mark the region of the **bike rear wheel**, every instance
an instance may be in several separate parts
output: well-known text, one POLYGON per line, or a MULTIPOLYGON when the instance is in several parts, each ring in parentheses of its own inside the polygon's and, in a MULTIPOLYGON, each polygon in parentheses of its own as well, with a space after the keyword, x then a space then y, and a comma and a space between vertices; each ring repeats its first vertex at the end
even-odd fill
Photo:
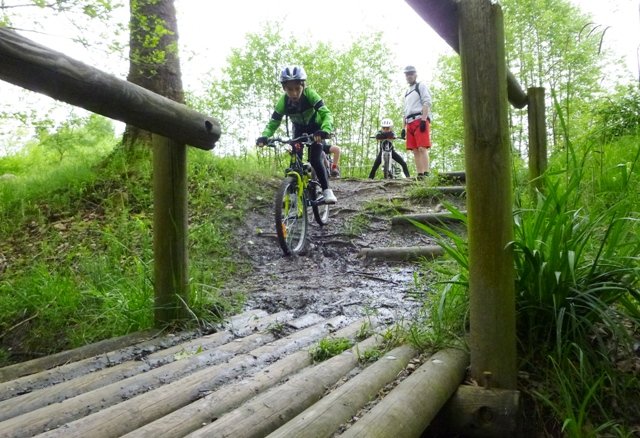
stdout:
POLYGON ((308 188, 309 194, 309 201, 310 199, 314 218, 317 223, 322 226, 327 224, 329 216, 329 205, 327 204, 316 205, 315 201, 321 197, 322 197, 322 189, 320 185, 317 181, 313 180, 309 184, 308 188))
POLYGON ((303 193, 302 199, 298 199, 298 186, 296 178, 292 177, 286 177, 283 181, 275 196, 275 222, 277 235, 279 244, 285 255, 295 255, 303 253, 306 247, 308 224, 306 201, 306 194, 303 193))

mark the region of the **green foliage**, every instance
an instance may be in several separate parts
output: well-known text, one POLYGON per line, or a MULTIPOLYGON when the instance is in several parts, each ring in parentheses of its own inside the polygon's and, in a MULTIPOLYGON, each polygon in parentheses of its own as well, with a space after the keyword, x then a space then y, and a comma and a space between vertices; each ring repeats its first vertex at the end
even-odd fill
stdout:
MULTIPOLYGON (((423 350, 433 350, 453 345, 460 345, 468 324, 469 303, 468 298, 468 246, 464 236, 444 226, 431 226, 423 223, 413 222, 414 226, 435 239, 436 243, 445 250, 445 258, 425 263, 423 267, 431 287, 424 284, 425 280, 419 275, 414 275, 414 294, 424 300, 423 308, 408 330, 408 339, 417 347, 423 350)), ((452 216, 466 225, 466 216, 451 204, 445 204, 452 216)))
POLYGON ((637 221, 623 207, 615 206, 598 213, 592 213, 575 207, 580 177, 576 176, 569 181, 567 187, 561 187, 560 183, 548 184, 546 195, 539 194, 537 204, 531 208, 517 210, 515 218, 515 238, 513 243, 516 265, 520 340, 527 345, 537 341, 547 343, 564 340, 583 339, 591 332, 595 323, 602 322, 613 329, 617 326, 611 312, 612 305, 616 303, 633 307, 633 300, 640 300, 637 288, 640 271, 634 259, 640 247, 637 237, 637 221))
POLYGON ((83 119, 73 118, 61 125, 56 131, 50 132, 44 127, 40 128, 39 140, 28 144, 19 154, 0 157, 0 175, 9 174, 16 177, 0 181, 0 203, 3 207, 0 211, 0 230, 9 230, 15 225, 27 220, 34 220, 39 223, 46 211, 58 209, 69 202, 69 197, 80 192, 97 177, 96 171, 91 167, 109 153, 113 148, 116 142, 111 121, 100 116, 93 115, 83 119), (36 201, 46 198, 45 211, 36 201))
MULTIPOLYGON (((151 327, 153 323, 153 282, 151 171, 150 161, 142 161, 132 164, 120 148, 88 171, 72 173, 77 180, 65 189, 53 181, 37 179, 26 171, 18 177, 23 180, 25 198, 13 197, 0 199, 3 219, 0 231, 0 267, 3 271, 0 286, 0 336, 3 346, 14 345, 10 356, 4 349, 5 359, 30 352, 48 353, 151 327), (28 181, 42 182, 38 191, 33 191, 28 181)), ((221 159, 196 150, 189 152, 189 170, 190 254, 190 310, 195 322, 208 324, 238 310, 244 298, 233 291, 223 292, 224 283, 245 270, 233 250, 234 232, 252 203, 262 202, 254 191, 246 189, 269 180, 255 161, 241 161, 229 158, 221 159)))
POLYGON ((618 86, 614 93, 601 98, 595 105, 595 113, 594 122, 591 132, 596 135, 601 139, 601 143, 605 144, 610 141, 628 135, 639 135, 640 131, 640 86, 637 84, 629 84, 625 86, 618 86))
POLYGON ((372 325, 371 323, 367 321, 362 324, 354 338, 358 341, 362 341, 373 334, 373 330, 372 325))
POLYGON ((45 157, 50 157, 53 152, 58 161, 62 161, 65 156, 69 154, 75 155, 77 159, 81 160, 88 156, 96 156, 95 150, 96 146, 100 148, 105 140, 114 143, 114 131, 113 126, 110 120, 101 116, 93 114, 86 118, 73 117, 65 121, 59 126, 55 132, 49 132, 45 124, 37 128, 38 138, 38 150, 36 153, 41 154, 45 157))
POLYGON ((430 151, 431 166, 432 170, 447 171, 464 169, 464 133, 462 99, 461 74, 460 59, 458 54, 449 56, 443 56, 439 58, 434 81, 431 87, 434 99, 433 112, 433 121, 432 141, 434 146, 430 151))
POLYGON ((333 338, 324 338, 318 342, 318 344, 309 349, 309 353, 314 362, 321 362, 335 356, 340 354, 353 346, 353 342, 349 339, 342 337, 337 337, 333 338))
MULTIPOLYGON (((380 118, 387 116, 394 118, 399 126, 401 112, 398 106, 401 89, 391 80, 397 67, 388 63, 388 50, 380 34, 363 36, 352 42, 350 46, 339 49, 325 43, 307 44, 283 30, 280 24, 267 23, 259 33, 247 35, 245 46, 233 50, 227 65, 222 71, 222 79, 214 80, 206 97, 191 97, 192 104, 203 112, 218 116, 229 129, 220 145, 226 151, 238 154, 246 154, 252 149, 255 140, 271 116, 275 102, 283 92, 278 79, 283 66, 293 64, 304 65, 308 75, 307 85, 319 93, 334 116, 335 142, 346 151, 342 162, 343 176, 363 176, 369 170, 377 151, 375 142, 369 138, 378 128, 380 118)), ((277 135, 287 135, 284 123, 277 135)))
MULTIPOLYGON (((640 253, 638 205, 640 201, 640 184, 635 171, 640 159, 637 137, 624 137, 600 151, 587 143, 574 151, 569 141, 568 159, 557 157, 550 162, 550 169, 545 177, 545 191, 531 200, 527 198, 529 191, 522 188, 518 208, 514 213, 515 227, 513 247, 516 276, 516 302, 518 314, 518 339, 521 347, 522 367, 544 383, 531 393, 553 411, 568 436, 596 436, 605 432, 623 435, 626 427, 618 418, 634 418, 627 403, 613 400, 633 400, 638 377, 629 376, 617 369, 609 358, 634 356, 631 333, 640 327, 640 253)), ((421 348, 437 348, 459 340, 466 329, 468 309, 468 259, 465 239, 446 228, 415 224, 433 237, 448 255, 445 259, 425 265, 421 274, 438 280, 433 291, 421 282, 422 275, 416 276, 415 295, 425 300, 424 313, 418 317, 409 332, 409 339, 421 348)), ((449 205, 449 210, 464 221, 464 216, 449 205)))
POLYGON ((45 10, 49 13, 58 14, 81 14, 92 19, 108 20, 116 9, 123 6, 122 4, 106 0, 57 0, 53 2, 42 0, 34 0, 15 2, 4 0, 0 6, 0 11, 5 19, 9 19, 12 14, 16 14, 15 10, 31 11, 35 8, 45 10))
POLYGON ((395 347, 403 343, 406 339, 406 330, 404 326, 400 324, 395 324, 388 327, 381 333, 376 336, 382 337, 381 338, 378 344, 367 349, 362 352, 358 350, 359 361, 364 364, 371 362, 375 362, 395 347))
MULTIPOLYGON (((170 14, 171 8, 167 6, 173 2, 164 5, 156 0, 131 0, 130 5, 130 76, 148 85, 154 83, 151 78, 162 76, 162 71, 166 69, 178 55, 177 36, 173 29, 176 23, 169 20, 175 20, 175 16, 170 14)), ((153 90, 165 95, 176 90, 158 90, 153 90)), ((167 81, 162 87, 176 87, 167 81)), ((173 68, 180 67, 177 63, 173 68)))
POLYGON ((444 195, 430 184, 420 183, 422 184, 416 184, 411 187, 408 192, 408 196, 413 202, 420 203, 431 203, 438 200, 442 199, 444 195))
MULTIPOLYGON (((3 0, 0 4, 0 26, 4 26, 31 31, 46 31, 47 25, 59 18, 73 29, 71 37, 74 42, 86 46, 98 46, 113 41, 123 29, 122 23, 118 22, 118 10, 124 6, 123 2, 108 0, 58 0, 54 1, 36 0, 3 0)), ((70 29, 65 29, 66 33, 70 29)))
MULTIPOLYGON (((570 138, 577 138, 584 132, 590 120, 592 109, 590 101, 601 89, 601 80, 603 76, 603 67, 608 57, 600 51, 601 41, 604 36, 604 28, 594 25, 592 19, 567 0, 506 0, 501 3, 503 7, 508 68, 512 71, 524 90, 533 87, 545 87, 547 96, 555 94, 559 105, 547 111, 547 125, 551 131, 551 142, 549 146, 550 151, 566 147, 564 133, 570 138), (565 128, 559 125, 559 114, 565 118, 565 128)), ((512 142, 523 156, 527 142, 526 111, 511 110, 512 142)))
POLYGON ((575 343, 567 343, 558 356, 552 355, 548 356, 551 366, 547 378, 550 384, 539 390, 533 390, 534 394, 548 406, 558 418, 563 419, 562 430, 567 437, 575 438, 603 436, 604 433, 613 432, 618 426, 615 421, 609 420, 597 426, 592 423, 593 414, 595 410, 599 415, 607 417, 607 410, 603 402, 605 398, 605 388, 607 384, 607 374, 603 373, 601 369, 595 368, 585 355, 583 349, 575 343))
POLYGON ((399 211, 403 209, 401 201, 396 199, 385 200, 374 200, 365 202, 363 210, 378 217, 383 216, 392 216, 397 215, 399 211))
POLYGON ((361 213, 363 214, 358 214, 347 220, 347 221, 344 225, 344 233, 351 236, 360 236, 366 230, 369 225, 370 221, 369 217, 365 214, 361 213))

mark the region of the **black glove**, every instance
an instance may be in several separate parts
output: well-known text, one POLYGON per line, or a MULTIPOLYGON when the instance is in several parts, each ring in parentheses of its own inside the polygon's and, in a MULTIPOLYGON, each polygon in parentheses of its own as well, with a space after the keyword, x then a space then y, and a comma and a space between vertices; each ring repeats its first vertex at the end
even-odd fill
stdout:
POLYGON ((403 128, 401 131, 401 133, 400 138, 404 140, 406 137, 406 130, 403 128))
POLYGON ((420 132, 425 132, 426 128, 426 120, 421 120, 420 123, 420 127, 419 125, 420 132))
POLYGON ((263 136, 256 138, 256 146, 260 146, 258 147, 264 146, 267 144, 268 140, 268 138, 264 136, 263 136))
POLYGON ((323 130, 318 130, 313 134, 315 138, 316 137, 320 137, 322 139, 326 139, 329 137, 329 133, 323 130))
POLYGON ((385 135, 385 133, 378 133, 378 135, 377 133, 375 137, 376 139, 377 140, 382 140, 386 138, 385 135))

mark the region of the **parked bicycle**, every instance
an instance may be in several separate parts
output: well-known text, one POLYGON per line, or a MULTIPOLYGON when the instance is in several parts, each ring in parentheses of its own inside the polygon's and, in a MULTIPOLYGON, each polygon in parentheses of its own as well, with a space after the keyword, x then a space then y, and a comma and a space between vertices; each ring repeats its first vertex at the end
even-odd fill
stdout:
POLYGON ((305 134, 299 137, 291 139, 273 138, 268 141, 267 146, 274 147, 278 144, 289 145, 290 162, 288 167, 285 171, 285 177, 275 195, 275 217, 276 231, 279 244, 285 255, 300 254, 306 250, 309 224, 308 217, 308 211, 310 207, 317 223, 321 226, 327 224, 329 213, 329 205, 325 204, 321 186, 310 163, 304 161, 300 158, 304 149, 315 143, 312 135, 305 134))

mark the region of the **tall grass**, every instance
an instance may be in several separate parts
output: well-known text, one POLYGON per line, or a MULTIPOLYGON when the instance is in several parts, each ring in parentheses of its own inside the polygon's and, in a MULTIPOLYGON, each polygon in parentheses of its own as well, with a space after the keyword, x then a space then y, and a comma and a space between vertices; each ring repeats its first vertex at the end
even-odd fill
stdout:
POLYGON ((603 322, 613 328, 617 327, 610 309, 616 303, 632 310, 640 297, 637 288, 638 274, 637 254, 640 248, 637 236, 637 218, 632 217, 633 212, 627 210, 628 205, 618 204, 598 212, 592 212, 580 207, 579 190, 580 177, 578 172, 569 181, 565 188, 560 181, 548 183, 545 195, 539 194, 535 208, 519 208, 515 214, 515 238, 512 246, 514 250, 517 275, 516 288, 518 295, 520 341, 528 345, 538 342, 561 343, 565 339, 577 339, 586 337, 596 322, 603 322))
MULTIPOLYGON (((92 160, 84 167, 70 157, 62 161, 61 169, 31 167, 31 171, 16 172, 17 178, 11 179, 0 201, 2 221, 0 232, 0 364, 45 354, 150 327, 153 323, 153 278, 151 166, 148 159, 131 160, 118 149, 108 156, 92 160)), ((189 151, 188 160, 189 200, 189 260, 190 290, 189 305, 195 322, 207 325, 238 309, 242 302, 242 295, 225 289, 226 283, 247 268, 240 262, 233 243, 245 214, 254 204, 270 200, 260 188, 268 184, 269 175, 251 159, 243 160, 219 158, 201 151, 189 151)))
MULTIPOLYGON (((414 226, 433 237, 438 245, 445 250, 446 255, 445 259, 425 263, 422 268, 428 280, 424 281, 420 275, 414 275, 415 290, 423 290, 427 288, 426 283, 434 284, 429 291, 421 296, 424 302, 423 308, 409 329, 409 338, 418 348, 435 350, 448 346, 463 346, 465 333, 468 326, 469 316, 468 283, 468 248, 465 236, 444 226, 433 226, 426 224, 412 221, 414 226)), ((466 226, 466 216, 452 205, 448 203, 444 203, 452 216, 466 226)), ((430 193, 426 192, 424 196, 431 197, 430 193)), ((419 196, 414 190, 414 196, 419 196)))
MULTIPOLYGON (((545 179, 545 191, 528 200, 528 187, 518 188, 517 207, 514 213, 514 240, 510 244, 514 251, 518 335, 521 367, 537 385, 522 388, 555 415, 559 426, 568 437, 596 436, 606 433, 616 436, 627 436, 633 423, 640 420, 634 407, 639 384, 638 377, 617 368, 616 361, 622 358, 634 358, 632 333, 640 328, 640 220, 637 207, 640 201, 640 184, 635 173, 640 155, 637 138, 633 141, 623 137, 610 146, 616 152, 594 158, 594 148, 572 149, 561 157, 562 163, 554 162, 545 179), (623 162, 625 173, 616 163, 623 162)), ((466 302, 457 298, 465 295, 459 292, 451 299, 451 292, 468 286, 468 256, 464 240, 448 229, 417 224, 423 230, 434 237, 447 253, 447 259, 455 263, 450 276, 434 294, 427 295, 425 305, 434 317, 421 323, 431 335, 447 333, 444 327, 460 330, 461 326, 447 319, 447 314, 467 315, 466 302)), ((454 207, 447 206, 454 215, 462 216, 454 207)), ((428 264, 430 271, 443 264, 428 264)))

